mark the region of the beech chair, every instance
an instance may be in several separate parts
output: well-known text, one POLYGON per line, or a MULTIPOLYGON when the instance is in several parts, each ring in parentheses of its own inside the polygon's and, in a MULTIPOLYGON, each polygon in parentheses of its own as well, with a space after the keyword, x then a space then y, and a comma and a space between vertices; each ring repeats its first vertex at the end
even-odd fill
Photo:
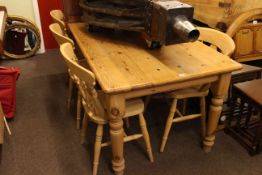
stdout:
MULTIPOLYGON (((209 84, 205 84, 201 86, 188 88, 171 92, 171 93, 166 94, 166 97, 173 99, 169 114, 167 118, 166 124, 164 132, 160 149, 160 152, 163 152, 166 144, 167 140, 172 124, 172 123, 176 123, 197 118, 201 118, 202 137, 204 137, 206 132, 206 103, 205 98, 208 94, 210 86, 209 84), (200 113, 196 114, 185 115, 180 112, 177 108, 177 104, 178 100, 186 100, 195 97, 200 98, 200 113), (177 114, 177 116, 174 115, 177 114)), ((226 34, 216 30, 208 28, 198 27, 200 34, 199 41, 203 42, 213 48, 225 55, 230 56, 234 52, 235 48, 235 44, 233 40, 226 34)), ((185 112, 185 104, 183 109, 185 112)))
POLYGON ((58 9, 56 9, 51 11, 50 10, 50 15, 54 23, 58 23, 62 30, 64 35, 67 35, 66 25, 64 19, 65 21, 65 19, 64 15, 62 11, 58 9))
MULTIPOLYGON (((50 25, 49 28, 53 35, 56 41, 59 45, 61 45, 65 43, 70 43, 74 48, 74 41, 68 37, 69 36, 64 35, 63 31, 58 23, 54 23, 50 25)), ((77 129, 80 129, 81 121, 81 96, 79 91, 78 90, 77 101, 77 112, 76 117, 77 123, 76 121, 77 129)), ((72 78, 69 78, 69 93, 67 103, 67 108, 70 109, 73 93, 73 86, 74 82, 72 78)), ((77 57, 72 57, 73 61, 82 65, 86 64, 85 63, 77 59, 77 57)), ((70 76, 71 72, 69 68, 68 71, 68 72, 70 76)))
MULTIPOLYGON (((94 148, 93 173, 93 175, 96 175, 98 170, 99 159, 101 148, 110 145, 110 142, 106 142, 102 143, 103 130, 103 126, 108 123, 108 117, 103 104, 103 94, 101 91, 97 91, 96 86, 96 79, 94 74, 90 71, 81 66, 74 61, 75 55, 72 45, 68 43, 66 43, 60 46, 60 50, 68 66, 71 71, 71 75, 74 80, 77 84, 82 96, 82 104, 85 111, 85 115, 83 121, 81 132, 81 143, 83 143, 86 136, 86 133, 88 122, 91 121, 97 124, 96 136, 94 148)), ((138 116, 140 126, 142 133, 132 135, 128 136, 124 133, 124 142, 131 141, 143 137, 145 142, 148 155, 151 162, 153 162, 153 156, 148 131, 146 126, 146 122, 143 115, 144 107, 143 101, 140 99, 134 99, 126 101, 126 112, 124 118, 128 118, 134 116, 138 116)))

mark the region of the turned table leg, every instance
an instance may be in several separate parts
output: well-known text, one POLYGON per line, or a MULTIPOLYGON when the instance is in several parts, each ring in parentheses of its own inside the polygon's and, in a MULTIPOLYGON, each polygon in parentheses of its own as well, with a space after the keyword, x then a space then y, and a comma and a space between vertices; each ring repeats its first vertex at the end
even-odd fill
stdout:
POLYGON ((107 98, 107 103, 108 107, 107 110, 109 118, 110 134, 112 146, 112 152, 113 156, 112 163, 112 167, 116 175, 122 175, 124 174, 125 162, 123 154, 123 139, 124 135, 123 130, 123 121, 122 119, 125 113, 125 99, 123 96, 119 95, 109 95, 105 98, 107 98))
POLYGON ((214 144, 215 140, 215 132, 218 124, 219 118, 221 114, 223 102, 224 100, 224 96, 227 94, 231 78, 231 73, 229 73, 221 75, 217 81, 212 83, 211 87, 212 95, 213 95, 211 101, 210 108, 209 106, 208 119, 207 128, 205 137, 203 141, 203 148, 205 152, 210 152, 214 144))

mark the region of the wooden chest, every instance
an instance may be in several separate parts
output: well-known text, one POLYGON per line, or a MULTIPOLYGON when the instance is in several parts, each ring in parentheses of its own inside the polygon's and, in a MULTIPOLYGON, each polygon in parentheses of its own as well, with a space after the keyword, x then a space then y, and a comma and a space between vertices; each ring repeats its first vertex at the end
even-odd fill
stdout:
POLYGON ((235 21, 241 15, 239 14, 249 13, 250 10, 255 9, 262 8, 262 0, 180 0, 183 2, 187 3, 191 5, 195 8, 194 17, 197 20, 207 25, 212 28, 216 28, 227 33, 227 29, 232 25, 239 25, 240 27, 238 31, 231 36, 234 40, 236 45, 236 49, 234 54, 231 57, 239 62, 243 62, 260 59, 262 58, 262 16, 259 17, 260 20, 246 22, 246 23, 237 24, 235 21))
POLYGON ((191 5, 195 8, 194 18, 208 25, 213 28, 215 28, 220 25, 223 24, 227 27, 231 24, 238 15, 246 11, 256 8, 262 8, 262 0, 180 0, 183 2, 187 3, 191 5))

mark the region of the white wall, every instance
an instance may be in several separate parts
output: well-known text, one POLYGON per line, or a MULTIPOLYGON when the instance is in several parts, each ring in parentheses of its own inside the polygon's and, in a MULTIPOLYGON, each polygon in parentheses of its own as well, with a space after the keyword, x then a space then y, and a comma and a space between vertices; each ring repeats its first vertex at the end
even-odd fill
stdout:
POLYGON ((8 14, 9 15, 15 15, 22 16, 31 20, 31 21, 35 22, 39 29, 41 33, 41 47, 39 51, 39 53, 41 53, 45 52, 43 39, 41 27, 41 23, 39 15, 38 6, 37 0, 0 0, 0 5, 2 6, 6 6, 8 14))
POLYGON ((33 21, 35 21, 34 13, 33 9, 32 0, 0 0, 0 5, 6 6, 7 10, 9 15, 17 15, 22 16, 28 18, 33 21))

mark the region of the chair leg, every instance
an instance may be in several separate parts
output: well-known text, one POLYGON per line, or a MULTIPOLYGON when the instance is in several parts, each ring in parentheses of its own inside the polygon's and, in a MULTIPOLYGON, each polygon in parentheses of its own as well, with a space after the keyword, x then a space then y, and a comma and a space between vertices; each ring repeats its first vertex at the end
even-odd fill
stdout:
POLYGON ((87 114, 85 114, 83 119, 81 131, 80 136, 80 143, 83 144, 85 140, 86 136, 87 129, 88 125, 88 119, 89 121, 87 114))
POLYGON ((130 128, 130 123, 128 118, 124 118, 125 124, 127 128, 130 128))
POLYGON ((150 139, 147 128, 145 119, 142 113, 140 114, 139 115, 139 120, 140 126, 143 136, 146 146, 146 147, 148 154, 150 162, 154 162, 154 160, 151 146, 150 139))
POLYGON ((202 138, 205 138, 206 134, 206 106, 205 97, 201 97, 200 99, 201 113, 201 122, 202 134, 202 138))
POLYGON ((145 97, 144 108, 144 110, 145 112, 151 99, 151 95, 149 95, 145 97))
POLYGON ((69 91, 67 103, 67 108, 70 109, 72 99, 73 93, 73 81, 70 77, 69 80, 69 91))
POLYGON ((169 115, 166 122, 166 125, 164 133, 162 140, 161 146, 160 148, 160 152, 163 152, 166 144, 169 133, 173 122, 174 115, 176 110, 177 104, 177 99, 174 99, 172 103, 171 109, 170 110, 169 115))
POLYGON ((94 148, 94 153, 93 168, 93 175, 96 175, 98 171, 99 160, 101 149, 102 140, 103 132, 103 125, 98 124, 100 125, 97 126, 96 134, 96 138, 94 148))
POLYGON ((187 105, 187 99, 183 99, 183 103, 182 114, 185 115, 186 115, 187 105))
POLYGON ((80 129, 81 119, 81 101, 82 99, 80 91, 78 89, 77 103, 77 107, 76 122, 76 128, 79 129, 80 129))

